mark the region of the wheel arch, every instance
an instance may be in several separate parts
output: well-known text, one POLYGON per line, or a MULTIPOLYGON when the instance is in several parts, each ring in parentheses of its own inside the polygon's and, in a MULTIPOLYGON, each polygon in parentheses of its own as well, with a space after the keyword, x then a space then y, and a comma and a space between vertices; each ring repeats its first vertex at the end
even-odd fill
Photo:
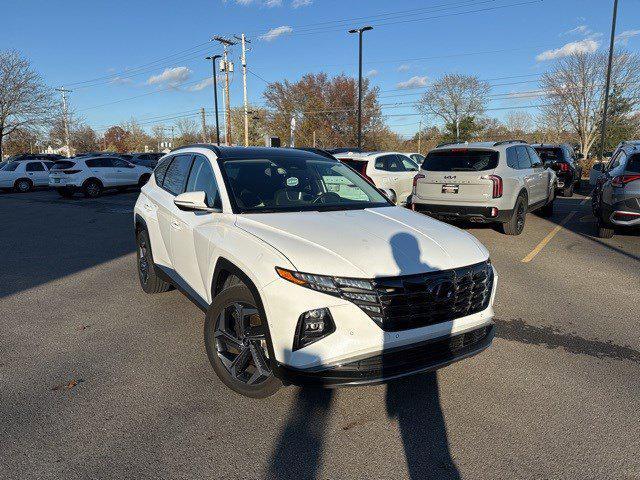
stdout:
POLYGON ((34 183, 34 182, 30 179, 26 177, 18 177, 14 182, 14 188, 16 188, 19 181, 27 181, 31 186, 33 189, 34 183))
POLYGON ((148 233, 148 229, 147 224, 145 220, 140 214, 136 213, 134 217, 134 224, 135 232, 136 234, 142 230, 146 230, 148 233))
POLYGON ((104 184, 98 177, 92 176, 83 181, 82 187, 84 188, 90 181, 95 181, 99 183, 102 189, 103 187, 104 189, 104 184))

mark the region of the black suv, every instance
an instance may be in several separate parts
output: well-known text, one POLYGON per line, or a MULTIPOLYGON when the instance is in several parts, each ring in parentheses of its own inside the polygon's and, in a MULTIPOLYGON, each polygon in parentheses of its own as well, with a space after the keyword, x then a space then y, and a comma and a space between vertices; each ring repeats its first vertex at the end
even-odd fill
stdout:
POLYGON ((557 188, 565 198, 573 196, 574 187, 579 187, 582 175, 582 168, 578 161, 582 158, 582 154, 576 154, 571 146, 564 144, 536 144, 532 145, 545 165, 553 169, 556 173, 558 180, 557 188))

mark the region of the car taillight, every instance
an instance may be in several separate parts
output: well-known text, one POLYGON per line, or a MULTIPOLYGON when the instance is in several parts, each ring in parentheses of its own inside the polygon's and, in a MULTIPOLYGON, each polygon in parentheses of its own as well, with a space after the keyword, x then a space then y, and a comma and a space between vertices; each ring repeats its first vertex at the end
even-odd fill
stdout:
POLYGON ((568 172, 570 169, 569 165, 565 163, 560 163, 559 166, 560 171, 564 172, 568 172))
POLYGON ((498 198, 502 197, 503 193, 503 181, 501 177, 499 176, 494 175, 490 175, 489 178, 493 183, 493 189, 492 194, 493 198, 498 198))
POLYGON ((617 176, 612 179, 611 185, 614 187, 622 187, 626 184, 636 180, 640 180, 640 175, 634 175, 623 175, 617 176))
POLYGON ((62 172, 69 175, 76 174, 81 172, 81 170, 63 170, 62 172))
POLYGON ((421 173, 417 174, 416 174, 413 179, 413 187, 414 191, 416 189, 418 180, 426 178, 427 177, 423 174, 419 174, 421 173))

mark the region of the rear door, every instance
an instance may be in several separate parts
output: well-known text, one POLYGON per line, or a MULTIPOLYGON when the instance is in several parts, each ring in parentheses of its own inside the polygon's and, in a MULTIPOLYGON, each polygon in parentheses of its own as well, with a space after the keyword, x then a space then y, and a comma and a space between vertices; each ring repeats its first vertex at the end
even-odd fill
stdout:
POLYGON ((531 167, 533 170, 535 177, 534 189, 535 189, 536 202, 540 202, 546 200, 548 195, 551 173, 545 169, 541 159, 533 148, 529 146, 524 147, 529 155, 531 163, 531 167))
POLYGON ((115 169, 113 165, 111 157, 96 157, 85 160, 85 163, 91 172, 91 175, 99 179, 105 187, 115 186, 115 169))
POLYGON ((518 173, 524 185, 527 192, 529 206, 539 201, 540 195, 538 173, 533 169, 531 159, 525 146, 511 147, 515 150, 518 167, 518 173))
POLYGON ((48 185, 49 181, 49 177, 48 172, 43 163, 39 161, 26 162, 25 170, 27 177, 32 181, 35 186, 43 186, 48 185))
POLYGON ((432 151, 427 155, 420 171, 426 177, 419 180, 416 185, 416 196, 422 200, 448 204, 455 203, 477 204, 493 199, 493 182, 490 177, 498 166, 499 153, 493 150, 460 148, 462 149, 440 149, 432 151))
POLYGON ((134 166, 134 165, 122 159, 118 158, 113 158, 114 172, 114 178, 115 184, 121 186, 125 186, 136 185, 138 182, 138 170, 134 166))

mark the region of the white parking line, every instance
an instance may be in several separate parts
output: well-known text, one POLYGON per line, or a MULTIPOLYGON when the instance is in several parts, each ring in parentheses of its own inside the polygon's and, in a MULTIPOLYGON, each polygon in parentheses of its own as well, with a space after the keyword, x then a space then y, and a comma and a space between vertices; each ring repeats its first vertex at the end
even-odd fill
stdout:
POLYGON ((563 227, 576 213, 575 209, 569 213, 539 244, 525 257, 520 261, 523 263, 528 263, 532 261, 535 257, 553 238, 563 227))

